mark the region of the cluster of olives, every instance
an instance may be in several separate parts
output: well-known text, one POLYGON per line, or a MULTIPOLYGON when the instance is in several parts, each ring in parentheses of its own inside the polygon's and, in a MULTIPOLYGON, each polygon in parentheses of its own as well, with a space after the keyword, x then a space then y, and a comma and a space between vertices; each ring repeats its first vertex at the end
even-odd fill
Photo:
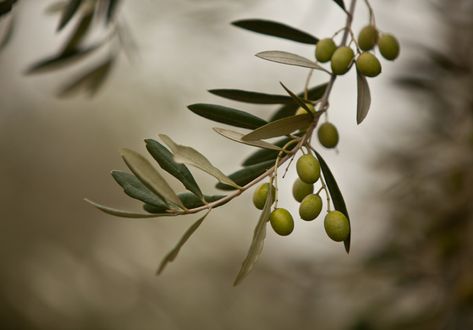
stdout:
MULTIPOLYGON (((300 218, 306 221, 311 221, 317 218, 321 212, 323 203, 321 198, 318 194, 314 194, 314 184, 320 179, 320 164, 315 156, 307 154, 300 157, 296 164, 296 168, 298 177, 294 183, 292 192, 295 200, 299 202, 299 214, 300 218)), ((324 221, 324 225, 327 235, 336 242, 343 241, 348 237, 350 230, 349 222, 345 215, 338 211, 328 211, 324 221)), ((279 235, 286 236, 293 232, 294 226, 294 220, 291 214, 287 209, 281 208, 276 208, 271 214, 269 220, 274 231, 279 235)), ((270 190, 275 195, 275 188, 271 187, 269 183, 264 183, 258 187, 253 196, 253 204, 259 209, 263 209, 270 190)))
MULTIPOLYGON (((358 71, 365 76, 370 77, 375 77, 381 73, 381 63, 372 51, 376 45, 383 58, 392 61, 398 57, 400 50, 400 46, 398 41, 393 35, 385 33, 379 33, 375 26, 369 25, 363 28, 359 33, 357 42, 360 50, 361 50, 356 59, 356 66, 358 71)), ((355 59, 355 54, 352 48, 345 46, 337 47, 333 39, 326 38, 319 41, 316 46, 315 56, 318 61, 322 63, 331 62, 332 73, 336 75, 343 75, 349 71, 355 59)))

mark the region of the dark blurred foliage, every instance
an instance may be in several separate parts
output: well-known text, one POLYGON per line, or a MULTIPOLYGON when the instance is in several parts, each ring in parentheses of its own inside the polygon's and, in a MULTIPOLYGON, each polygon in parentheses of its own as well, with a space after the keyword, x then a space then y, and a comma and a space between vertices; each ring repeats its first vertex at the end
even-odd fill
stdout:
POLYGON ((420 57, 411 61, 408 73, 401 76, 397 82, 409 96, 417 99, 424 122, 419 130, 411 134, 409 144, 402 146, 399 151, 386 154, 379 165, 398 177, 396 186, 387 194, 387 214, 391 220, 386 237, 368 261, 366 271, 381 274, 389 290, 383 294, 376 294, 378 301, 367 309, 364 317, 352 329, 473 329, 473 97, 473 2, 469 0, 443 0, 434 2, 435 12, 442 27, 438 36, 441 41, 439 49, 420 48, 420 57))

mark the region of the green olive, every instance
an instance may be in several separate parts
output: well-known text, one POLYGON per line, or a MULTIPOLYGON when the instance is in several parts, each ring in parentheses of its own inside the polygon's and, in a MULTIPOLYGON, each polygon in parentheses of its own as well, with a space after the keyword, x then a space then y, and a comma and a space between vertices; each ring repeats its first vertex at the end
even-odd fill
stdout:
POLYGON ((354 56, 353 50, 349 47, 344 46, 338 48, 334 53, 331 59, 331 66, 333 74, 338 75, 342 75, 348 72, 351 66, 354 56))
POLYGON ((314 220, 320 213, 322 209, 322 200, 319 195, 311 194, 305 197, 302 201, 299 207, 299 214, 301 218, 302 219, 308 221, 314 220))
POLYGON ((366 51, 373 49, 376 44, 378 41, 378 32, 376 28, 372 25, 368 25, 363 28, 359 33, 358 38, 358 44, 361 50, 366 51))
POLYGON ((379 38, 378 43, 378 47, 381 54, 385 59, 390 60, 394 60, 399 56, 400 50, 400 46, 398 41, 393 35, 389 34, 382 34, 379 38))
POLYGON ((356 65, 359 72, 365 76, 370 77, 375 77, 380 74, 382 70, 381 65, 379 61, 375 55, 369 52, 363 52, 358 58, 356 62, 356 65))
POLYGON ((270 222, 272 227, 276 233, 282 236, 287 236, 293 231, 294 227, 294 221, 292 216, 289 211, 283 208, 278 208, 273 211, 270 216, 270 222))
POLYGON ((320 175, 320 165, 318 159, 312 155, 308 154, 302 156, 297 160, 296 167, 297 173, 300 179, 301 180, 306 183, 311 184, 315 183, 319 179, 320 175))
MULTIPOLYGON (((265 183, 261 185, 255 190, 255 191, 253 195, 253 203, 257 209, 258 209, 262 210, 265 204, 266 200, 268 196, 270 185, 269 183, 265 183)), ((274 200, 275 194, 275 188, 273 185, 272 190, 272 200, 274 200)))
POLYGON ((295 180, 295 181, 292 188, 293 197, 297 202, 301 202, 306 196, 312 194, 314 189, 314 188, 313 184, 309 184, 302 181, 299 178, 295 180))
POLYGON ((338 211, 329 211, 325 217, 324 222, 324 227, 328 236, 333 240, 338 242, 345 241, 348 237, 350 233, 350 225, 348 220, 346 216, 342 213, 338 211))
POLYGON ((328 122, 321 124, 318 130, 317 135, 318 133, 319 142, 325 147, 330 149, 336 147, 339 141, 339 136, 338 132, 336 128, 333 124, 332 124, 328 122))
POLYGON ((319 40, 316 46, 316 50, 315 55, 317 60, 322 63, 326 63, 326 62, 330 61, 337 47, 334 41, 330 38, 327 38, 319 40))

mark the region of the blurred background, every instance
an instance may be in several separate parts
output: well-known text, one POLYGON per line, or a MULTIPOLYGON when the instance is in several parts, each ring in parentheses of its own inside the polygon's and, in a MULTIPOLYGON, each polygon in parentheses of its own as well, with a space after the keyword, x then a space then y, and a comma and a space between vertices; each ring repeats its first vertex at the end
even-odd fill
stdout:
MULTIPOLYGON (((129 56, 119 55, 101 90, 92 98, 82 94, 66 98, 55 97, 65 82, 91 64, 82 62, 47 74, 24 75, 28 67, 58 50, 72 27, 56 33, 59 16, 45 13, 52 0, 21 0, 14 8, 15 27, 9 43, 0 51, 0 254, 0 329, 7 329, 335 329, 473 329, 473 221, 473 3, 469 0, 372 1, 379 29, 399 36, 403 56, 395 63, 383 62, 383 75, 370 81, 373 103, 368 119, 359 126, 355 125, 356 79, 352 73, 337 81, 331 100, 331 119, 341 132, 340 153, 322 150, 344 194, 352 220, 352 251, 347 257, 342 246, 327 239, 320 219, 309 223, 298 221, 294 233, 285 239, 268 232, 265 249, 252 274, 236 289, 231 284, 246 254, 258 216, 249 193, 214 211, 159 278, 154 275, 160 259, 171 249, 195 217, 148 220, 119 219, 101 213, 83 201, 85 197, 122 209, 139 209, 140 204, 125 196, 109 174, 112 169, 126 169, 118 153, 123 146, 145 153, 143 138, 156 138, 158 133, 170 134, 177 142, 194 146, 225 172, 232 173, 251 149, 225 140, 210 130, 215 124, 190 113, 185 107, 190 103, 211 102, 237 106, 267 119, 274 107, 246 107, 217 99, 205 91, 214 88, 237 88, 281 94, 280 80, 293 90, 302 90, 307 71, 262 61, 252 55, 260 51, 278 49, 312 57, 314 48, 238 30, 228 23, 241 18, 264 18, 283 22, 325 38, 344 25, 344 14, 332 1, 224 0, 124 1, 116 16, 128 34, 129 56)), ((297 206, 289 194, 296 173, 292 168, 281 187, 283 205, 296 214, 297 206)), ((359 0, 354 28, 355 32, 368 22, 367 10, 359 0)), ((212 193, 215 181, 193 170, 197 180, 212 193)), ((323 82, 325 77, 315 75, 314 84, 323 82)), ((107 45, 97 56, 111 51, 107 45)))

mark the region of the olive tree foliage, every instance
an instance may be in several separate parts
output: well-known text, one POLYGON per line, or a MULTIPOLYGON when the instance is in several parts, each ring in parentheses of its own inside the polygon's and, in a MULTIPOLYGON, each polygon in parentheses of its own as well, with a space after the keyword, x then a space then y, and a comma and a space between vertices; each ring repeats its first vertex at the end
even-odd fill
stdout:
MULTIPOLYGON (((57 34, 62 33, 65 28, 73 25, 66 40, 57 51, 29 66, 25 71, 25 75, 52 73, 69 67, 82 66, 86 63, 91 63, 77 75, 70 78, 64 82, 57 93, 57 97, 68 97, 79 93, 83 93, 91 97, 95 95, 103 85, 110 73, 119 54, 123 50, 130 49, 131 44, 129 36, 125 28, 116 20, 121 1, 117 0, 68 0, 55 2, 45 9, 46 14, 57 16, 57 34), (98 60, 92 59, 97 52, 108 46, 108 51, 98 60), (99 32, 99 37, 91 38, 92 32, 99 32)), ((0 20, 7 21, 6 27, 0 37, 0 49, 5 47, 14 33, 15 5, 18 0, 7 0, 0 3, 0 20)))
MULTIPOLYGON (((327 210, 324 220, 324 227, 328 236, 336 242, 342 242, 347 254, 350 250, 351 234, 350 219, 344 199, 333 174, 318 149, 314 147, 313 138, 317 137, 321 145, 327 149, 336 149, 340 136, 335 125, 328 120, 331 93, 338 78, 352 69, 356 70, 358 99, 355 110, 357 124, 362 123, 370 110, 371 100, 368 79, 379 75, 382 70, 377 53, 390 62, 399 56, 399 43, 393 35, 381 31, 376 23, 373 10, 368 0, 351 0, 348 5, 342 0, 333 0, 334 4, 346 14, 345 23, 332 35, 321 38, 283 23, 265 19, 243 19, 231 23, 236 27, 264 35, 281 38, 314 47, 314 59, 281 50, 262 51, 255 55, 263 60, 307 70, 304 90, 295 92, 281 81, 281 94, 234 89, 215 89, 208 91, 218 97, 244 103, 271 105, 277 106, 269 120, 265 120, 248 112, 218 104, 198 103, 187 106, 190 111, 209 120, 237 128, 215 127, 213 131, 232 142, 247 145, 258 149, 242 161, 242 169, 228 175, 214 166, 208 158, 192 147, 180 144, 168 135, 160 134, 160 140, 146 139, 146 147, 160 169, 136 151, 123 148, 121 155, 131 172, 112 171, 112 176, 127 195, 143 203, 143 211, 139 212, 121 210, 102 205, 87 199, 87 201, 105 213, 125 218, 154 218, 201 214, 199 218, 184 234, 174 249, 165 256, 157 272, 162 272, 168 263, 174 260, 182 247, 213 210, 224 205, 257 185, 252 200, 261 213, 256 225, 248 253, 235 280, 235 285, 241 282, 252 269, 262 251, 268 222, 275 232, 283 236, 289 235, 294 227, 294 217, 284 208, 279 207, 278 189, 296 156, 303 154, 296 162, 298 178, 293 187, 294 198, 300 203, 299 213, 301 220, 310 221, 318 217, 324 203, 327 210), (217 180, 216 188, 225 193, 210 196, 195 180, 188 166, 201 170, 217 180), (356 8, 361 6, 369 12, 369 18, 356 37, 352 28, 356 8), (161 174, 161 170, 166 171, 182 183, 185 192, 176 192, 161 174), (314 86, 311 82, 314 74, 326 76, 326 83, 314 86)), ((80 91, 94 95, 104 83, 120 50, 127 48, 128 37, 115 18, 120 0, 69 0, 59 2, 48 8, 48 12, 59 13, 58 32, 74 21, 76 25, 58 52, 30 66, 25 73, 35 74, 53 70, 85 60, 104 45, 109 45, 110 52, 102 61, 65 84, 57 96, 68 96, 80 91), (101 39, 93 40, 88 37, 93 26, 100 30, 100 24, 104 27, 101 39)), ((16 1, 7 1, 8 6, 1 12, 8 15, 16 1)))
POLYGON ((93 205, 104 212, 118 217, 141 218, 173 217, 201 213, 200 217, 184 234, 175 247, 165 256, 158 269, 158 273, 162 272, 168 263, 174 260, 182 247, 199 227, 212 210, 222 206, 259 184, 253 196, 254 205, 262 211, 256 225, 248 253, 233 284, 238 285, 252 269, 262 251, 268 222, 277 233, 284 236, 290 234, 294 226, 294 219, 286 209, 278 207, 278 187, 297 153, 305 154, 296 161, 298 178, 293 188, 294 197, 301 202, 300 215, 307 220, 312 220, 320 213, 321 201, 319 194, 324 193, 328 212, 324 220, 324 226, 329 238, 343 243, 347 254, 350 249, 351 232, 348 212, 341 192, 329 167, 312 142, 313 135, 317 135, 320 144, 328 149, 335 149, 339 138, 336 126, 328 122, 329 100, 337 78, 356 66, 357 76, 358 100, 356 107, 356 120, 359 125, 368 114, 371 98, 367 78, 377 76, 381 71, 381 65, 374 52, 375 46, 385 59, 393 60, 399 55, 399 44, 393 36, 379 31, 372 8, 368 1, 351 0, 347 7, 344 1, 333 1, 346 15, 345 24, 331 36, 321 39, 310 33, 294 28, 282 23, 264 19, 243 19, 232 23, 235 27, 269 36, 281 38, 315 47, 315 60, 281 50, 263 51, 255 55, 264 60, 308 70, 304 91, 295 93, 281 81, 282 94, 232 89, 216 89, 208 91, 219 97, 245 103, 278 105, 268 122, 248 112, 217 104, 198 103, 187 106, 190 111, 209 120, 238 128, 215 127, 213 131, 232 142, 244 144, 258 149, 242 161, 242 168, 234 173, 226 175, 201 153, 190 146, 182 145, 169 136, 160 133, 161 142, 153 139, 145 139, 146 147, 160 169, 136 151, 123 148, 121 155, 131 172, 112 171, 112 176, 127 195, 144 203, 142 212, 126 211, 106 206, 87 199, 93 205), (195 167, 218 180, 216 187, 227 194, 207 195, 195 180, 188 166, 195 167), (356 39, 352 26, 355 16, 355 10, 360 3, 369 11, 369 21, 356 39), (161 174, 161 170, 168 172, 178 180, 187 191, 176 193, 161 174), (312 87, 311 80, 314 73, 327 76, 327 83, 312 87), (314 184, 319 187, 314 195, 314 184))

